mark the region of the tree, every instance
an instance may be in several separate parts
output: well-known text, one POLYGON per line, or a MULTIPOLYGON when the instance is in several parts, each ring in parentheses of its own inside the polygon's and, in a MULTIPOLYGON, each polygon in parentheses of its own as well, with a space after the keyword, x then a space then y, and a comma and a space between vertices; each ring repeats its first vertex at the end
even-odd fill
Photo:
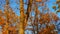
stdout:
MULTIPOLYGON (((3 34, 26 34, 24 33, 25 32, 25 30, 30 30, 30 31, 33 31, 34 34, 57 34, 56 27, 55 26, 57 25, 53 23, 57 22, 60 19, 58 18, 57 14, 54 13, 49 11, 49 8, 47 6, 46 2, 48 2, 48 0, 44 0, 42 1, 42 0, 26 0, 28 3, 24 3, 24 0, 20 0, 20 16, 17 16, 16 13, 12 10, 12 8, 9 6, 9 0, 6 0, 6 4, 4 8, 4 12, 2 12, 2 10, 0 10, 0 24, 2 27, 3 30, 2 32, 3 32, 3 34), (24 9, 24 5, 26 4, 27 5, 27 9, 24 9), (28 26, 32 26, 32 28, 26 28, 26 27, 28 27, 28 26), (38 8, 41 7, 41 9, 38 8), (35 13, 35 14, 32 14, 32 13, 35 13), (27 11, 25 12, 25 10, 27 11), (45 11, 47 12, 45 13, 45 11), (33 17, 32 15, 34 15, 33 17), (29 25, 28 23, 30 23, 29 25), (41 10, 42 9, 42 11, 41 10), (24 13, 25 12, 25 13, 24 13), (26 28, 26 29, 25 28, 26 28), (36 33, 37 32, 37 33, 36 33)), ((59 3, 60 3, 60 1, 59 0, 57 0, 56 4, 58 4, 58 8, 59 10, 58 11, 56 6, 53 6, 53 9, 57 10, 57 12, 60 12, 60 4, 59 3)))
POLYGON ((8 9, 9 9, 9 0, 6 0, 5 11, 7 11, 7 13, 6 13, 7 22, 5 23, 6 25, 3 27, 6 28, 4 29, 3 34, 8 34, 8 23, 9 23, 9 18, 8 17, 9 15, 8 14, 9 12, 8 9), (7 29, 5 30, 5 29, 7 29), (7 9, 6 9, 7 8, 7 9), (4 32, 5 31, 5 32, 4 32))
POLYGON ((20 0, 20 23, 19 30, 19 34, 24 34, 24 18, 25 20, 24 15, 24 7, 23 0, 20 0))

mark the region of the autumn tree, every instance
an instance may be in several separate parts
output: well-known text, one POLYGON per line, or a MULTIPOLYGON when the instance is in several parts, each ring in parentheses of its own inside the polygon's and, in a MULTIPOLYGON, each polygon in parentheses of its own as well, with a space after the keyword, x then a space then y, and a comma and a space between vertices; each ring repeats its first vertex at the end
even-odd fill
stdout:
MULTIPOLYGON (((59 19, 56 13, 50 12, 49 8, 48 7, 47 5, 46 2, 48 2, 48 0, 26 0, 28 2, 24 3, 24 0, 20 0, 19 2, 20 2, 20 9, 19 10, 20 10, 20 16, 17 16, 16 13, 13 11, 13 9, 10 7, 9 2, 10 0, 6 0, 6 5, 4 6, 4 12, 2 12, 2 10, 0 10, 0 24, 2 26, 2 29, 3 31, 2 32, 3 34, 25 34, 25 30, 30 30, 30 31, 33 31, 34 34, 57 34, 57 31, 56 31, 56 23, 55 22, 57 22, 59 19), (24 6, 26 4, 27 5, 27 9, 24 9, 24 6), (32 28, 26 28, 26 27, 28 27, 28 26, 32 26, 32 28), (38 8, 41 7, 41 9, 38 8), (35 14, 32 14, 32 13, 35 13, 35 14), (32 15, 34 15, 33 17, 32 15), (28 24, 29 22, 30 24, 28 24), (25 11, 26 10, 26 11, 25 11), (42 11, 41 10, 42 10, 42 11), (26 28, 26 29, 25 28, 26 28)), ((53 8, 56 12, 60 12, 60 1, 59 0, 56 1, 56 3, 58 5, 58 7, 55 6, 53 6, 53 8), (57 8, 59 9, 57 10, 57 8)))
POLYGON ((19 34, 24 34, 24 7, 23 0, 20 0, 20 23, 19 30, 19 34))
POLYGON ((9 6, 9 0, 6 0, 5 10, 6 12, 6 16, 7 22, 5 23, 6 25, 4 27, 6 30, 3 31, 3 34, 8 34, 8 26, 9 20, 8 16, 10 16, 8 14, 9 10, 8 12, 9 6), (4 31, 5 31, 5 32, 4 33, 4 31))

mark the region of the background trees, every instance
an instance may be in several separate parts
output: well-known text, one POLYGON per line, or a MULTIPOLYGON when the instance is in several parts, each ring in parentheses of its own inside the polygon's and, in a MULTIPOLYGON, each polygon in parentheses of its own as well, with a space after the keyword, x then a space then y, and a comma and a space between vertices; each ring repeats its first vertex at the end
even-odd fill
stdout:
MULTIPOLYGON (((59 19, 58 17, 57 14, 50 11, 47 5, 46 2, 48 2, 48 0, 26 0, 26 2, 24 3, 24 0, 19 0, 20 1, 20 5, 19 8, 16 9, 20 10, 20 16, 17 16, 16 13, 13 11, 13 9, 10 7, 10 2, 9 2, 10 0, 6 0, 6 5, 4 6, 4 12, 2 10, 0 10, 0 24, 2 26, 2 29, 3 31, 2 31, 3 34, 25 34, 25 30, 29 30, 29 31, 32 31, 32 34, 57 34, 57 31, 56 30, 58 30, 56 29, 56 24, 59 19), (27 5, 27 9, 24 9, 24 6, 27 5), (34 16, 32 16, 34 12, 34 16), (41 7, 41 9, 38 8, 41 7), (41 10, 41 9, 43 9, 41 10)), ((60 9, 59 7, 60 7, 60 4, 59 4, 60 3, 59 0, 57 0, 56 4, 58 4, 58 9, 60 9)), ((56 6, 53 6, 53 9, 57 10, 57 12, 59 12, 59 10, 57 10, 56 6)), ((28 32, 27 34, 29 34, 28 32)), ((17 0, 16 0, 17 1, 17 0)))

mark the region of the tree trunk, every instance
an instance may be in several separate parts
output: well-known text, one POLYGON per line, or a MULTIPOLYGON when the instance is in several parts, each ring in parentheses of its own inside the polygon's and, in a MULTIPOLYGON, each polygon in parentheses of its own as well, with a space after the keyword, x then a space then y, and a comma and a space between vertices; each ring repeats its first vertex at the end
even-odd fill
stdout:
POLYGON ((37 33, 34 34, 38 34, 38 8, 37 4, 35 2, 35 21, 36 31, 37 33))
POLYGON ((27 21, 29 17, 29 14, 31 11, 33 0, 28 0, 28 5, 26 15, 27 13, 27 21))
POLYGON ((20 0, 20 23, 19 30, 19 34, 24 34, 24 7, 23 0, 20 0))

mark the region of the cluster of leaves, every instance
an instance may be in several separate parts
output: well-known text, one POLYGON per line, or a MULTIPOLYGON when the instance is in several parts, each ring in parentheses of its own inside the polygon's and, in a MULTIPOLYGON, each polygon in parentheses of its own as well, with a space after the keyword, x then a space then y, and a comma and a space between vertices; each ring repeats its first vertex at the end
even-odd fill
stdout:
MULTIPOLYGON (((13 11, 10 11, 8 12, 6 9, 4 12, 3 12, 0 10, 0 24, 2 26, 3 34, 5 33, 5 34, 8 34, 6 33, 7 32, 7 30, 9 31, 13 31, 14 32, 15 31, 15 34, 17 30, 16 30, 17 26, 15 26, 20 24, 16 24, 16 23, 18 23, 19 21, 18 21, 19 19, 18 19, 18 16, 13 11), (4 29, 9 28, 7 30, 4 29), (8 21, 7 19, 9 19, 8 21), (15 24, 15 25, 14 24, 15 24)), ((11 10, 11 9, 10 9, 11 10)))
POLYGON ((0 9, 0 25, 4 24, 4 19, 5 18, 1 17, 2 15, 2 11, 0 9))
POLYGON ((56 25, 52 24, 49 23, 51 23, 52 19, 53 19, 56 23, 59 19, 56 14, 52 13, 51 14, 51 15, 47 13, 43 15, 40 19, 41 20, 39 20, 41 25, 44 24, 46 24, 47 26, 45 28, 39 29, 42 30, 38 33, 41 34, 57 34, 57 32, 55 30, 54 32, 55 26, 56 25), (49 25, 47 24, 49 24, 51 25, 49 25))
POLYGON ((40 24, 43 23, 49 23, 51 19, 50 20, 50 15, 47 13, 43 15, 42 16, 40 19, 40 24))
POLYGON ((54 23, 53 25, 52 23, 49 27, 47 24, 46 28, 42 28, 40 32, 38 33, 41 34, 57 34, 57 31, 54 31, 55 27, 54 23))
POLYGON ((36 2, 42 2, 42 0, 36 0, 36 2))

